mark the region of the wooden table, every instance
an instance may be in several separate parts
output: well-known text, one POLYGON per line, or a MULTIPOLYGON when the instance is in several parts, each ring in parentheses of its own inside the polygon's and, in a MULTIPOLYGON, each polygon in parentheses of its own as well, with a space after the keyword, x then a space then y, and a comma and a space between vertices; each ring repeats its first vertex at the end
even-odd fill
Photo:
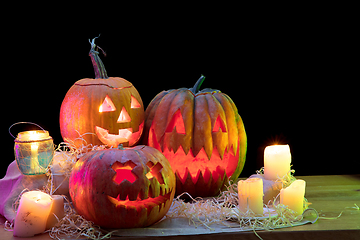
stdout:
MULTIPOLYGON (((360 207, 360 174, 358 175, 342 175, 320 176, 295 176, 299 179, 303 179, 307 182, 306 191, 306 198, 312 203, 311 208, 315 208, 321 216, 329 218, 336 218, 342 212, 343 212, 340 218, 328 220, 326 219, 320 219, 314 224, 308 224, 300 226, 273 230, 271 231, 256 231, 264 239, 302 239, 334 239, 338 240, 343 239, 360 239, 360 210, 356 208, 355 204, 360 207)), ((116 237, 112 239, 184 239, 188 240, 193 239, 224 239, 228 240, 233 239, 258 239, 256 235, 252 232, 239 232, 215 233, 205 229, 201 235, 196 234, 175 236, 147 237, 142 236, 138 237, 116 237)), ((13 239, 25 239, 12 237, 12 232, 7 232, 0 226, 0 239, 8 240, 13 239)), ((34 240, 41 240, 50 239, 47 233, 30 238, 34 240)))

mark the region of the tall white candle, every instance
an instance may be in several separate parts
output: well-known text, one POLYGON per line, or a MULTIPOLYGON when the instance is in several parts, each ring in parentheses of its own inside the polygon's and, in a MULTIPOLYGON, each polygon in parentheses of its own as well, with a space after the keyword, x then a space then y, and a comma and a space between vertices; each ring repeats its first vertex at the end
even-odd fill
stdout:
POLYGON ((249 209, 257 215, 263 215, 263 182, 261 178, 250 178, 246 180, 240 180, 238 183, 239 208, 239 209, 241 213, 246 213, 249 209))
POLYGON ((299 180, 294 181, 291 185, 286 188, 280 190, 280 203, 288 206, 288 208, 293 210, 295 212, 296 216, 302 214, 304 209, 303 208, 303 201, 304 199, 306 182, 303 180, 297 179, 299 180))
POLYGON ((268 146, 265 148, 264 155, 264 175, 265 179, 270 180, 276 180, 277 178, 281 178, 285 176, 290 170, 291 159, 291 155, 289 145, 271 145, 273 146, 268 146))
POLYGON ((40 191, 32 191, 24 193, 21 197, 20 202, 17 213, 15 219, 13 235, 19 237, 31 237, 37 234, 41 233, 45 231, 47 221, 50 211, 52 207, 52 200, 51 196, 47 194, 40 191))

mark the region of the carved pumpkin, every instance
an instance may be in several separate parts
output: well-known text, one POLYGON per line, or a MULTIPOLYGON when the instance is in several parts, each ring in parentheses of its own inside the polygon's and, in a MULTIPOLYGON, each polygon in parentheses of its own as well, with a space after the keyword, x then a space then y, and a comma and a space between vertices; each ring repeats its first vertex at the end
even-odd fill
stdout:
POLYGON ((136 144, 140 138, 143 130, 144 122, 144 109, 142 100, 136 88, 128 81, 122 78, 116 77, 107 77, 106 71, 101 61, 95 48, 94 38, 91 43, 91 49, 89 54, 92 60, 96 76, 95 79, 82 79, 76 82, 68 91, 62 103, 60 111, 60 126, 61 134, 64 140, 74 142, 77 147, 81 146, 84 142, 78 137, 81 135, 87 144, 99 145, 104 144, 115 147, 122 143, 125 146, 132 146, 136 144))
POLYGON ((242 171, 245 162, 247 143, 247 138, 242 120, 234 103, 229 96, 217 90, 210 89, 198 90, 205 77, 201 77, 192 89, 183 88, 161 92, 152 100, 145 112, 145 121, 144 139, 145 143, 161 151, 169 161, 176 176, 176 194, 187 192, 194 196, 213 196, 219 193, 224 184, 230 179, 236 179, 242 171))
POLYGON ((132 148, 116 148, 89 152, 78 160, 74 167, 69 180, 69 192, 75 208, 78 213, 97 225, 108 228, 122 228, 143 227, 148 226, 160 220, 168 211, 172 202, 175 192, 175 177, 170 165, 166 158, 157 150, 148 146, 140 145, 132 148))

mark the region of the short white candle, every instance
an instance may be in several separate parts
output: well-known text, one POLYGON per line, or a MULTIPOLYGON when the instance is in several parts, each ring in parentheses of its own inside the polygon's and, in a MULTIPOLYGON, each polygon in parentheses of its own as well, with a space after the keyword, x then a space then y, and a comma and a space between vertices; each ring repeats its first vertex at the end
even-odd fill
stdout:
POLYGON ((303 180, 297 179, 299 180, 294 181, 291 185, 286 188, 280 190, 280 203, 288 206, 288 208, 294 211, 296 215, 297 216, 302 214, 304 209, 303 208, 303 201, 304 199, 306 182, 303 180))
POLYGON ((238 183, 239 208, 239 209, 241 213, 246 213, 249 209, 257 215, 263 215, 263 182, 261 178, 250 178, 246 180, 240 180, 238 183))
POLYGON ((37 234, 41 233, 45 231, 47 221, 52 205, 52 200, 51 196, 47 194, 40 191, 31 191, 24 193, 21 197, 20 202, 17 213, 15 219, 13 235, 19 237, 31 237, 37 234))
POLYGON ((276 180, 277 178, 281 178, 285 176, 290 170, 291 159, 291 155, 289 145, 271 145, 273 146, 268 146, 265 148, 264 155, 264 175, 265 179, 270 180, 276 180))
POLYGON ((64 216, 64 197, 60 195, 52 195, 53 202, 52 207, 47 220, 46 229, 49 229, 55 226, 58 222, 58 220, 61 220, 64 216), (55 214, 56 216, 56 217, 54 216, 55 214))

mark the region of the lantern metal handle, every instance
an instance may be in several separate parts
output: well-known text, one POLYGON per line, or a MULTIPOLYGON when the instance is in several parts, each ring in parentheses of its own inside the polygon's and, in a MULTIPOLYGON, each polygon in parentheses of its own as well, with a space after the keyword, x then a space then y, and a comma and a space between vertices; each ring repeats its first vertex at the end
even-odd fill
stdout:
POLYGON ((10 130, 14 125, 23 124, 30 124, 34 125, 38 127, 45 132, 47 131, 45 130, 39 125, 35 123, 29 122, 19 122, 12 124, 9 128, 8 130, 10 135, 15 139, 17 138, 13 135, 12 134, 10 131, 10 130))

